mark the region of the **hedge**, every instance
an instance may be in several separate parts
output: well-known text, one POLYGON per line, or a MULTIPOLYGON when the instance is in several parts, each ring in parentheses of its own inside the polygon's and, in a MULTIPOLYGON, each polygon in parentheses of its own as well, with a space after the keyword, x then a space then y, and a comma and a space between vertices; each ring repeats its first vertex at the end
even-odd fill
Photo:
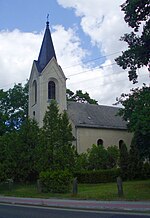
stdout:
POLYGON ((116 179, 119 175, 120 177, 120 169, 107 169, 109 170, 105 170, 89 171, 84 171, 76 172, 74 173, 74 177, 77 177, 78 182, 81 183, 88 183, 92 184, 103 183, 112 182, 116 181, 116 179))
POLYGON ((73 179, 72 174, 68 171, 64 170, 66 171, 58 170, 60 171, 49 171, 41 172, 39 176, 39 180, 41 185, 41 187, 42 192, 61 193, 65 193, 69 192, 71 188, 71 184, 73 179))

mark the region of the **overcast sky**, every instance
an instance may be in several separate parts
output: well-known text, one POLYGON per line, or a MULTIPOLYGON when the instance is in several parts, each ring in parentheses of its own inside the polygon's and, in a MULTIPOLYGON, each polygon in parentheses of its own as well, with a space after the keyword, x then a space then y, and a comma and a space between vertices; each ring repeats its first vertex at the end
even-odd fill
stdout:
POLYGON ((29 77, 33 60, 37 60, 45 29, 46 17, 49 12, 49 19, 52 36, 58 62, 61 66, 67 78, 67 87, 73 91, 81 89, 88 92, 91 97, 99 101, 99 104, 112 105, 115 101, 116 97, 119 97, 122 92, 128 93, 130 88, 140 86, 144 83, 148 84, 150 80, 147 68, 139 70, 139 83, 135 85, 128 81, 128 72, 117 66, 114 60, 123 50, 127 48, 124 42, 118 40, 123 34, 132 31, 123 20, 124 15, 119 6, 125 1, 121 0, 46 0, 0 0, 0 89, 8 89, 16 83, 25 83, 29 77))

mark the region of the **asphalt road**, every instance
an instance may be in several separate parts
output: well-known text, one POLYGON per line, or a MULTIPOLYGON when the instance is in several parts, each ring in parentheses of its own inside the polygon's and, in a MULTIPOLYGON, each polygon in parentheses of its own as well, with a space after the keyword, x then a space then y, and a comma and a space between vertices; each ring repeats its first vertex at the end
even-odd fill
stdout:
POLYGON ((150 215, 148 216, 149 215, 125 214, 112 212, 110 213, 104 212, 84 211, 79 211, 68 209, 70 210, 64 209, 48 208, 38 207, 10 205, 8 205, 0 204, 0 218, 146 218, 150 217, 150 215))

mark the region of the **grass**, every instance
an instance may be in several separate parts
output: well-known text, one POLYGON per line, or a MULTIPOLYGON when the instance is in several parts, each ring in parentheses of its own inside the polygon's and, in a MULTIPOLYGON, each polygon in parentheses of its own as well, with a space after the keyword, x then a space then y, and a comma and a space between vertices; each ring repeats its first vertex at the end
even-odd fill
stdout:
POLYGON ((36 186, 36 184, 14 184, 12 189, 9 192, 8 185, 9 184, 1 184, 0 187, 0 195, 8 196, 25 197, 47 198, 61 198, 78 199, 82 199, 109 200, 137 200, 135 201, 142 200, 150 200, 150 180, 145 180, 141 181, 131 181, 125 182, 123 183, 124 195, 123 197, 118 197, 117 192, 117 187, 116 183, 112 183, 90 184, 79 184, 78 187, 78 194, 74 197, 71 193, 63 194, 42 193, 38 193, 36 186))

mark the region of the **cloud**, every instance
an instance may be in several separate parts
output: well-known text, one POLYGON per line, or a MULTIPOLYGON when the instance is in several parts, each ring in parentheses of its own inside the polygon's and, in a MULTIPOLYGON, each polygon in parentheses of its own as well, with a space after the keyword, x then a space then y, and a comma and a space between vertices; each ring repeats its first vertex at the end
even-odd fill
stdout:
MULTIPOLYGON (((43 37, 44 31, 38 34, 36 33, 26 33, 22 32, 17 29, 11 31, 4 31, 4 30, 0 32, 0 69, 1 67, 0 76, 1 77, 0 84, 0 88, 8 89, 15 84, 13 83, 25 82, 29 77, 33 61, 38 59, 38 56, 43 37)), ((87 52, 87 51, 81 48, 80 40, 76 33, 76 29, 65 29, 62 25, 52 26, 52 36, 58 62, 64 69, 69 66, 72 66, 79 62, 83 59, 87 52)), ((78 68, 81 72, 82 68, 82 63, 81 66, 79 64, 78 68)), ((71 73, 67 70, 68 75, 67 76, 71 73)), ((74 72, 73 70, 70 71, 74 72)))
POLYGON ((53 31, 52 35, 54 46, 56 51, 56 55, 59 63, 64 69, 70 66, 72 66, 80 62, 81 64, 81 60, 86 56, 87 52, 86 50, 82 49, 80 40, 76 33, 76 29, 74 28, 65 29, 63 26, 59 25, 55 26, 52 27, 53 31))
MULTIPOLYGON (((119 40, 122 35, 127 32, 130 32, 131 30, 127 25, 124 20, 124 15, 120 7, 124 0, 113 1, 107 0, 95 0, 93 3, 93 0, 79 1, 81 0, 57 0, 59 4, 65 8, 73 8, 76 16, 80 17, 80 25, 84 33, 90 37, 91 43, 95 45, 99 48, 100 54, 106 55, 106 60, 104 64, 98 69, 96 68, 91 71, 87 72, 83 75, 78 75, 78 88, 88 91, 92 97, 96 98, 102 104, 108 104, 110 105, 115 102, 115 98, 123 92, 129 92, 132 87, 136 87, 128 79, 128 73, 118 66, 115 63, 114 59, 119 56, 120 53, 127 48, 125 43, 119 40), (86 76, 86 79, 82 78, 86 76)), ((149 79, 148 74, 145 76, 140 76, 140 81, 137 86, 140 86, 149 79)))
MULTIPOLYGON (((67 78, 67 87, 74 91, 80 89, 89 93, 91 97, 99 101, 100 104, 112 105, 115 101, 116 97, 119 97, 122 92, 128 93, 131 87, 133 87, 132 83, 128 81, 128 74, 115 64, 114 58, 118 56, 120 51, 127 47, 124 43, 119 41, 120 36, 129 30, 123 19, 123 14, 120 10, 119 5, 123 2, 120 0, 116 1, 104 0, 95 0, 93 5, 93 0, 79 1, 81 0, 58 0, 59 4, 65 8, 74 8, 75 15, 80 17, 80 27, 74 26, 66 29, 61 25, 52 26, 52 36, 58 62, 62 68, 67 78), (83 63, 83 59, 91 52, 82 48, 82 40, 78 37, 78 28, 82 28, 83 32, 91 38, 91 48, 93 43, 98 47, 100 55, 105 55, 106 59, 102 65, 93 66, 92 62, 83 63)), ((15 83, 25 81, 29 76, 31 70, 33 59, 37 60, 43 37, 44 30, 40 33, 27 33, 16 30, 10 31, 1 31, 0 34, 0 88, 8 89, 15 83)), ((149 79, 148 76, 141 76, 139 85, 149 79)), ((139 74, 143 75, 141 69, 139 74)))
POLYGON ((0 88, 8 89, 9 88, 15 83, 24 82, 29 78, 29 74, 31 69, 32 63, 34 59, 37 59, 37 51, 39 50, 41 41, 42 39, 42 34, 26 33, 20 32, 20 31, 16 29, 12 31, 4 31, 4 30, 0 32, 0 75, 1 79, 0 80, 0 88))

